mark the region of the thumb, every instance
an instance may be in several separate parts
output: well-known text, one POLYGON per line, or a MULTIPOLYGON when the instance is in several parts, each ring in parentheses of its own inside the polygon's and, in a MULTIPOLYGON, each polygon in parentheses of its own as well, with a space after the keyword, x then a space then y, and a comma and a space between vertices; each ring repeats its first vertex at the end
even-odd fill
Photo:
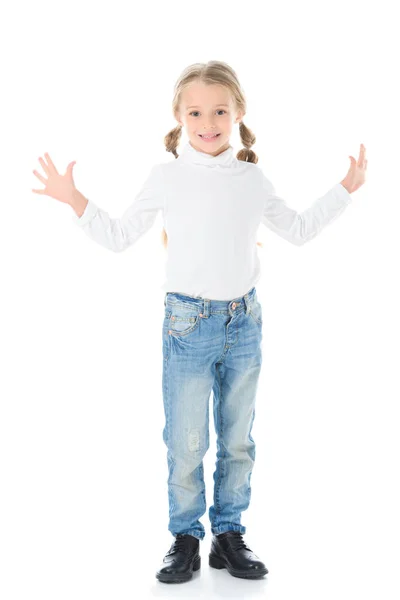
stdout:
POLYGON ((69 163, 67 167, 67 170, 70 176, 72 177, 72 172, 73 168, 76 163, 76 161, 72 161, 74 162, 69 163))

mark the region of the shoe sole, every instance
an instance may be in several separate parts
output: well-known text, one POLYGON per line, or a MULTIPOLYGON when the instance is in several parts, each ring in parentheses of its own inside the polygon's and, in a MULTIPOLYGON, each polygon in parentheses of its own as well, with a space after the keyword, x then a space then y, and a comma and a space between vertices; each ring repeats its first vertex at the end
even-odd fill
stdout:
POLYGON ((231 575, 235 577, 243 578, 248 579, 256 579, 262 577, 268 573, 268 569, 266 568, 262 570, 240 571, 233 569, 224 562, 224 560, 219 557, 209 553, 209 565, 216 569, 222 569, 226 568, 231 575))
POLYGON ((186 573, 157 573, 156 577, 159 581, 167 583, 179 583, 189 581, 193 576, 193 572, 200 570, 201 562, 201 558, 200 556, 194 561, 193 565, 192 572, 190 571, 186 573))

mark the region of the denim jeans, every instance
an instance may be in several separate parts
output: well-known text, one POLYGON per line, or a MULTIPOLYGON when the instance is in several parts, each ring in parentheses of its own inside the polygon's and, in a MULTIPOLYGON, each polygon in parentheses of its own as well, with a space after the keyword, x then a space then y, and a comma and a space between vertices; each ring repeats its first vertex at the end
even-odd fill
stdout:
POLYGON ((233 530, 245 533, 247 529, 241 523, 241 513, 248 508, 251 494, 250 480, 255 458, 255 444, 251 432, 255 414, 255 401, 262 360, 262 310, 254 286, 246 295, 229 301, 208 299, 167 291, 164 302, 165 310, 163 326, 163 373, 162 382, 165 417, 163 439, 167 447, 169 519, 169 531, 175 536, 179 533, 191 535, 203 540, 205 533, 204 526, 199 520, 206 510, 203 458, 209 446, 209 399, 212 390, 214 422, 217 439, 217 457, 214 481, 213 505, 208 508, 212 534, 233 530))

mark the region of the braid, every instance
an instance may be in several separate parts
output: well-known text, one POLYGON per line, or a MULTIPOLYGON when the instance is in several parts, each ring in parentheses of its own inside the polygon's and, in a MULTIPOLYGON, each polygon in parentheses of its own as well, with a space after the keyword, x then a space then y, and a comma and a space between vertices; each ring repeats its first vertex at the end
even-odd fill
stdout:
POLYGON ((172 152, 176 158, 178 158, 177 149, 181 138, 182 132, 182 127, 179 123, 175 128, 171 129, 168 133, 164 138, 164 142, 167 152, 172 152))

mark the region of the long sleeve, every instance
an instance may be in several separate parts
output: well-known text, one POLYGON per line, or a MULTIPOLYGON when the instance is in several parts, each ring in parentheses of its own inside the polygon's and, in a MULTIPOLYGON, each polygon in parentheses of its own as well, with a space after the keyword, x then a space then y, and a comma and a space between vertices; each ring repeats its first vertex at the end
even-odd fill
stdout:
POLYGON ((163 209, 164 203, 163 164, 155 164, 130 207, 124 212, 121 218, 110 218, 109 214, 89 199, 84 212, 79 218, 75 213, 72 217, 73 222, 82 228, 85 233, 93 240, 99 244, 115 252, 121 252, 133 244, 154 224, 158 211, 163 209))
POLYGON ((270 229, 289 242, 299 246, 312 239, 327 225, 339 216, 352 199, 350 194, 341 183, 337 184, 324 195, 313 202, 309 208, 301 212, 296 211, 288 206, 284 200, 276 194, 274 187, 261 170, 262 180, 262 193, 265 200, 263 214, 261 222, 270 229))

